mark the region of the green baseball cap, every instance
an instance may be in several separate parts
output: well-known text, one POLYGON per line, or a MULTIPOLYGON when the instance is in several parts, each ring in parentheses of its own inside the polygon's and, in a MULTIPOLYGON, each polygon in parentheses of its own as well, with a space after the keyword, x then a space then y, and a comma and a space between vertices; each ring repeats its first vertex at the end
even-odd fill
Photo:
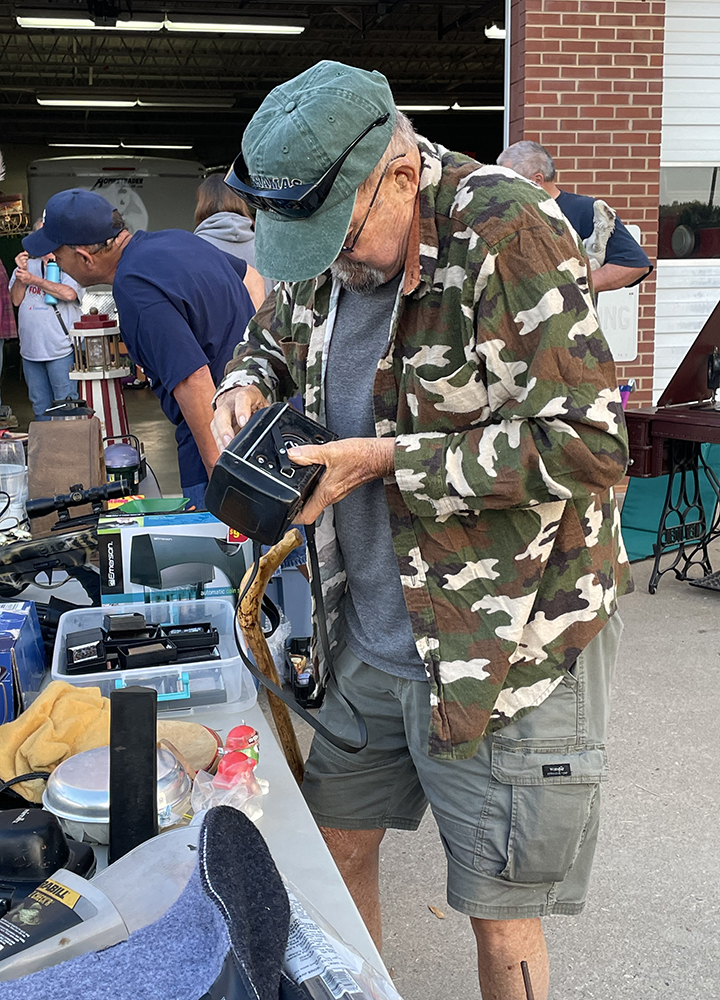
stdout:
POLYGON ((255 254, 257 270, 265 277, 277 280, 296 281, 314 278, 327 269, 337 257, 346 238, 358 188, 378 164, 390 141, 395 123, 395 104, 387 79, 380 73, 325 60, 271 91, 246 127, 241 145, 246 167, 255 187, 275 190, 315 183, 360 135, 383 115, 387 120, 369 130, 345 159, 324 203, 307 218, 288 218, 272 211, 258 210, 255 223, 255 254))

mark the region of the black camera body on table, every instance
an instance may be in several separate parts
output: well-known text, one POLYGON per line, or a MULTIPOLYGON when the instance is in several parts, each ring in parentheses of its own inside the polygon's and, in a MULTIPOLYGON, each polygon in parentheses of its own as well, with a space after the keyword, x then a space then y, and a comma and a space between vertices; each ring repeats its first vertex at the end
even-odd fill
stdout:
POLYGON ((292 523, 324 472, 326 467, 320 465, 301 466, 293 464, 286 454, 290 447, 327 444, 338 437, 315 421, 293 409, 289 404, 278 403, 256 412, 223 452, 214 468, 205 497, 206 508, 226 524, 255 541, 267 545, 278 543, 292 523))

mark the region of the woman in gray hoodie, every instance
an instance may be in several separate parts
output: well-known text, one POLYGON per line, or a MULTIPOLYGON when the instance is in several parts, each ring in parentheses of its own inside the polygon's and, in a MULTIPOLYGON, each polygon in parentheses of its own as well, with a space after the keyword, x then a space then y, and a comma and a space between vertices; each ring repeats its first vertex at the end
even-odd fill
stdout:
MULTIPOLYGON (((197 192, 196 225, 195 234, 212 243, 221 250, 242 258, 255 267, 253 221, 246 203, 225 184, 221 173, 210 174, 200 185, 197 192)), ((306 548, 304 544, 289 555, 283 564, 285 568, 302 568, 303 575, 307 580, 306 559, 306 548)), ((264 278, 266 295, 272 291, 273 282, 264 278)), ((302 409, 302 402, 298 396, 297 408, 302 409)))
MULTIPOLYGON (((255 267, 254 238, 254 230, 253 219, 246 203, 225 184, 221 173, 216 173, 208 176, 198 187, 195 217, 196 226, 195 233, 221 250, 234 256, 244 259, 250 266, 255 267)), ((272 290, 273 282, 265 279, 266 295, 272 290)))

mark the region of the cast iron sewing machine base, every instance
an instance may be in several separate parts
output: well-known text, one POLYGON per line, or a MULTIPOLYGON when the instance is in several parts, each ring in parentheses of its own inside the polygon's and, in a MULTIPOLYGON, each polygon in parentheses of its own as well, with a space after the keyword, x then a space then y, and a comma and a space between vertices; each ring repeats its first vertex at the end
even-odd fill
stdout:
POLYGON ((673 571, 677 579, 690 581, 697 586, 707 586, 711 589, 720 589, 720 585, 709 582, 711 578, 720 574, 713 574, 708 551, 708 544, 720 534, 720 517, 716 512, 720 503, 720 482, 702 455, 700 441, 672 440, 668 442, 669 452, 669 477, 667 490, 658 530, 657 541, 653 547, 654 563, 648 587, 650 593, 655 594, 660 579, 666 572, 673 571), (710 526, 704 510, 700 489, 700 470, 704 473, 714 492, 716 500, 710 526), (703 572, 703 578, 690 580, 690 570, 698 565, 703 572), (661 559, 672 550, 673 560, 661 570, 661 559))

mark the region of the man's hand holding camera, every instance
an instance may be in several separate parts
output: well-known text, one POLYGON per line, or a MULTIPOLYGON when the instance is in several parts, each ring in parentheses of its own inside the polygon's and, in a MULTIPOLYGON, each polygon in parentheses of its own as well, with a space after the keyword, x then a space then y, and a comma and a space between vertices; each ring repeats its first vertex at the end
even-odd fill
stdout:
MULTIPOLYGON (((297 465, 324 464, 326 470, 316 488, 304 506, 296 523, 312 524, 324 509, 342 499, 359 486, 376 478, 383 478, 394 474, 394 438, 349 438, 323 445, 310 445, 289 449, 288 456, 297 465)), ((219 450, 225 449, 252 414, 270 404, 256 386, 247 386, 229 390, 218 397, 212 429, 219 450)))
POLYGON ((327 469, 301 511, 296 523, 311 524, 316 520, 324 509, 342 499, 359 486, 376 478, 383 478, 394 474, 395 438, 348 438, 318 446, 311 445, 288 449, 288 457, 295 463, 301 465, 321 464, 327 469))
POLYGON ((215 404, 215 412, 211 425, 212 432, 219 451, 223 451, 231 442, 253 413, 269 405, 269 401, 265 398, 258 388, 254 386, 245 386, 228 390, 219 396, 215 404))

